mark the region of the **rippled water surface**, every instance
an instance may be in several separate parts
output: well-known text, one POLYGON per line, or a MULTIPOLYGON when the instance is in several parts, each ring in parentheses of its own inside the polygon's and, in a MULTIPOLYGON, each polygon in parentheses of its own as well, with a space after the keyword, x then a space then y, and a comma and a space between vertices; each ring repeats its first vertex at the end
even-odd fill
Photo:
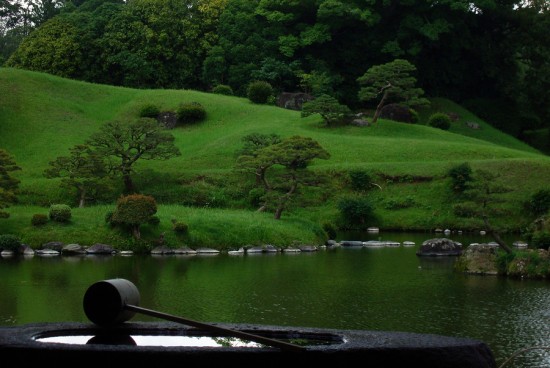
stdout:
MULTIPOLYGON (((490 346, 499 365, 519 349, 537 346, 550 346, 550 285, 548 281, 518 280, 489 276, 471 276, 452 272, 454 258, 420 258, 415 253, 422 241, 409 236, 405 239, 391 238, 397 241, 412 240, 418 243, 413 247, 381 248, 345 248, 321 250, 315 253, 196 256, 152 256, 64 257, 0 258, 0 325, 8 326, 39 322, 87 321, 82 308, 82 299, 87 287, 101 279, 125 278, 135 283, 141 294, 140 306, 201 321, 313 327, 337 329, 356 329, 426 333, 480 339, 490 346)), ((542 350, 534 350, 520 355, 506 367, 550 367, 550 352, 542 350)), ((136 315, 133 320, 151 321, 152 317, 136 315)))

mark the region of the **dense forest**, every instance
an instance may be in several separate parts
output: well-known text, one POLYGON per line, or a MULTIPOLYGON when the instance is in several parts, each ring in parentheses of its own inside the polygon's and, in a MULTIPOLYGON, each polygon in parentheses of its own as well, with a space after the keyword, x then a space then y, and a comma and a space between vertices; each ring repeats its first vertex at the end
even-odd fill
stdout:
POLYGON ((220 85, 227 85, 238 95, 244 96, 249 83, 256 80, 269 82, 277 92, 307 92, 315 95, 328 94, 353 109, 369 108, 358 97, 359 85, 356 81, 372 66, 387 63, 395 59, 404 59, 416 66, 418 84, 429 97, 445 97, 463 105, 501 130, 525 141, 546 152, 550 151, 550 91, 550 17, 548 1, 490 0, 409 0, 405 1, 267 0, 33 0, 26 1, 0 0, 0 63, 6 66, 45 72, 69 78, 105 84, 138 88, 191 89, 209 91, 220 85))

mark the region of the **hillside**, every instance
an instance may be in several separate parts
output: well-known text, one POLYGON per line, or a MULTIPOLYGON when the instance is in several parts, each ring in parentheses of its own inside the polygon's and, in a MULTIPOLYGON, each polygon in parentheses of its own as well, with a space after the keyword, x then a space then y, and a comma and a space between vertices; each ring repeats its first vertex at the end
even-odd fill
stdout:
MULTIPOLYGON (((517 188, 509 198, 509 208, 514 210, 509 223, 521 218, 521 205, 535 190, 546 187, 550 181, 550 158, 521 142, 495 129, 454 103, 444 100, 434 100, 432 111, 456 112, 461 118, 447 132, 420 124, 414 125, 382 120, 374 127, 344 126, 330 129, 323 126, 319 117, 301 118, 299 112, 263 105, 254 105, 246 99, 186 90, 141 90, 100 85, 70 80, 39 73, 7 68, 0 68, 0 147, 11 153, 22 170, 15 175, 21 180, 20 205, 45 205, 67 200, 67 194, 59 188, 59 181, 44 178, 42 174, 49 161, 68 153, 69 148, 84 141, 106 121, 136 116, 139 107, 145 103, 155 103, 163 110, 175 110, 180 103, 194 101, 202 103, 208 114, 207 120, 199 125, 171 129, 182 156, 166 161, 140 162, 135 178, 142 190, 158 196, 166 203, 179 204, 178 196, 189 192, 173 189, 195 175, 218 177, 231 174, 235 163, 235 153, 241 146, 241 138, 248 133, 274 133, 284 137, 298 135, 310 137, 318 141, 331 155, 330 160, 318 160, 312 166, 316 171, 333 173, 336 178, 352 168, 368 170, 386 177, 393 176, 429 176, 434 179, 427 183, 411 183, 407 185, 393 185, 389 182, 377 182, 385 189, 372 194, 374 200, 384 204, 391 195, 398 199, 413 195, 419 205, 400 211, 390 211, 380 208, 381 224, 393 228, 434 228, 456 220, 445 206, 445 174, 452 165, 469 162, 474 169, 483 168, 501 173, 503 181, 517 188), (465 121, 475 121, 481 129, 466 128, 465 121), (164 190, 172 193, 165 196, 164 190)), ((337 196, 330 195, 320 206, 327 217, 334 216, 337 196)), ((317 211, 312 211, 311 220, 323 220, 317 211)), ((420 116, 427 116, 430 111, 424 111, 420 116)), ((336 188, 344 182, 332 183, 336 188)), ((13 214, 17 211, 17 206, 10 209, 13 214)), ((0 220, 0 234, 4 231, 0 220)))

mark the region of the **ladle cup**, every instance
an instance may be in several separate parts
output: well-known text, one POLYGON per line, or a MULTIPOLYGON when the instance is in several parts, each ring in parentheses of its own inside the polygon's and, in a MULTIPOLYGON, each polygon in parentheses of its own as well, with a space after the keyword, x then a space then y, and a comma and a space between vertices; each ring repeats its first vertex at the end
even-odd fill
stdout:
POLYGON ((84 296, 83 303, 84 311, 89 320, 98 325, 103 326, 115 325, 131 319, 136 313, 140 313, 170 321, 179 323, 202 329, 220 334, 239 338, 290 351, 306 351, 305 347, 245 332, 237 330, 233 330, 164 313, 144 308, 138 306, 140 299, 140 295, 136 286, 128 280, 124 279, 111 279, 97 282, 91 285, 87 290, 84 296))

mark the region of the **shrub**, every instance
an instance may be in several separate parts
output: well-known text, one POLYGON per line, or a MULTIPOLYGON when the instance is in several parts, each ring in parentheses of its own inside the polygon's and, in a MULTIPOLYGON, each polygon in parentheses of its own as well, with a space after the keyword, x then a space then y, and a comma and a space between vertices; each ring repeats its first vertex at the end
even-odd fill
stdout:
POLYGON ((348 174, 350 181, 351 186, 353 190, 360 191, 366 191, 372 187, 372 180, 370 175, 368 172, 361 170, 351 170, 348 174))
POLYGON ((338 208, 344 222, 345 227, 352 225, 352 227, 358 226, 359 228, 366 227, 369 222, 375 221, 374 208, 369 200, 364 197, 359 197, 355 198, 343 198, 338 204, 338 208))
POLYGON ((419 123, 420 119, 419 115, 417 111, 413 109, 409 109, 409 111, 411 118, 410 122, 411 124, 415 124, 419 123))
POLYGON ((458 217, 466 218, 470 218, 475 217, 479 215, 479 211, 478 206, 477 206, 473 203, 458 203, 453 205, 453 214, 458 217))
POLYGON ((176 233, 180 234, 184 234, 188 232, 188 226, 186 223, 179 221, 175 221, 173 224, 173 229, 176 233))
POLYGON ((111 222, 114 222, 127 225, 131 227, 135 239, 140 239, 140 225, 148 222, 153 215, 157 212, 157 207, 155 199, 153 197, 139 194, 132 194, 130 195, 120 197, 117 202, 117 207, 111 218, 111 222))
POLYGON ((65 222, 69 222, 71 217, 71 207, 67 205, 63 204, 55 204, 50 206, 49 213, 49 218, 53 221, 65 223, 65 222))
POLYGON ((472 170, 471 166, 467 163, 463 163, 453 167, 448 171, 447 175, 451 178, 452 184, 452 190, 456 193, 462 193, 468 188, 468 184, 472 181, 472 170))
POLYGON ((443 113, 435 113, 430 116, 428 121, 428 125, 432 127, 437 128, 444 130, 448 130, 449 129, 451 125, 451 120, 450 118, 447 114, 443 113))
POLYGON ((2 234, 4 235, 0 235, 0 250, 7 250, 16 251, 19 247, 21 244, 20 238, 15 235, 11 234, 2 234))
POLYGON ((110 210, 105 214, 105 218, 104 219, 106 223, 112 224, 112 219, 114 212, 114 210, 110 210))
POLYGON ((550 232, 546 231, 540 231, 534 233, 531 238, 531 245, 535 248, 545 249, 549 249, 550 245, 550 232))
POLYGON ((326 233, 329 239, 335 239, 337 235, 337 233, 336 226, 331 222, 330 222, 327 221, 322 223, 322 227, 323 229, 326 233))
POLYGON ((31 219, 31 224, 34 226, 38 226, 45 225, 48 221, 48 216, 44 214, 34 214, 31 219))
POLYGON ((273 94, 273 90, 272 86, 268 82, 262 81, 255 81, 250 83, 247 89, 247 96, 252 103, 262 104, 266 104, 270 98, 273 94))
POLYGON ((157 118, 160 113, 160 111, 159 107, 153 104, 145 104, 140 108, 139 113, 139 117, 148 118, 157 118))
POLYGON ((529 211, 535 216, 540 216, 545 214, 549 212, 550 208, 550 189, 541 189, 532 195, 531 198, 527 204, 529 211))
POLYGON ((147 222, 149 225, 156 226, 160 224, 160 218, 158 216, 154 215, 150 217, 147 222))
POLYGON ((234 95, 233 89, 228 85, 225 85, 221 84, 216 86, 212 89, 212 93, 218 94, 231 96, 234 95))
POLYGON ((417 205, 417 204, 413 197, 407 196, 407 197, 401 200, 399 200, 389 199, 384 206, 385 209, 391 210, 395 210, 409 208, 417 205))
POLYGON ((176 112, 178 121, 180 123, 186 124, 190 124, 199 122, 203 121, 206 117, 206 111, 200 103, 196 102, 192 102, 188 103, 182 103, 179 107, 176 112))

